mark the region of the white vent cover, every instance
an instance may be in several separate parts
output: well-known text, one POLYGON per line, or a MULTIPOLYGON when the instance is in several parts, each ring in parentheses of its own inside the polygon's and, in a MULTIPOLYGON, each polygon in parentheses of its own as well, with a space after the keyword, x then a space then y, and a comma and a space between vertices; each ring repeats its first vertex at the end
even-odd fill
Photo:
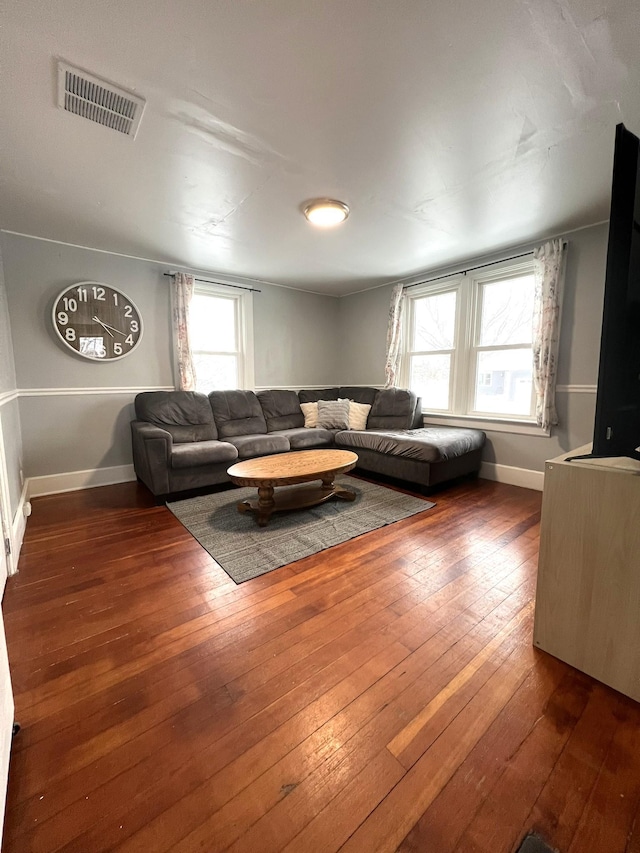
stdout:
POLYGON ((142 115, 145 104, 145 100, 104 80, 59 60, 58 65, 58 106, 65 110, 118 131, 131 137, 135 137, 142 115))

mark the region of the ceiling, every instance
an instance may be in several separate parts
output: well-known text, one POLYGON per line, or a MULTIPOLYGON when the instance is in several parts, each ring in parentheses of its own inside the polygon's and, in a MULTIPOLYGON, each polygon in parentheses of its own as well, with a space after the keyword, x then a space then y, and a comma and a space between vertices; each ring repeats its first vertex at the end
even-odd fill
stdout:
POLYGON ((4 5, 1 33, 0 228, 236 277, 245 277, 340 295, 605 220, 608 216, 615 125, 620 121, 640 135, 640 4, 635 0, 360 0, 111 0, 60 0, 56 3, 24 0, 4 5), (56 108, 56 59, 61 59, 144 96, 147 104, 136 140, 56 108), (301 216, 305 201, 320 195, 342 199, 352 210, 346 223, 332 230, 315 230, 301 216))

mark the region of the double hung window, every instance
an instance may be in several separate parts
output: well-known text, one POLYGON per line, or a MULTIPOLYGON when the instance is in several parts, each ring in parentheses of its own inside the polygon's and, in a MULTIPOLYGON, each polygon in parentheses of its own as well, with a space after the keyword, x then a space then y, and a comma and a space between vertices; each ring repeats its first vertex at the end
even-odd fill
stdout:
POLYGON ((192 355, 195 369, 197 390, 206 393, 214 390, 253 387, 252 317, 251 293, 246 291, 233 291, 221 286, 204 284, 196 286, 190 305, 189 329, 192 355))
POLYGON ((458 276, 442 281, 408 289, 405 317, 405 356, 403 360, 404 383, 422 397, 423 406, 429 413, 470 418, 532 422, 535 418, 532 340, 534 301, 534 276, 532 262, 514 265, 493 265, 479 274, 458 276))

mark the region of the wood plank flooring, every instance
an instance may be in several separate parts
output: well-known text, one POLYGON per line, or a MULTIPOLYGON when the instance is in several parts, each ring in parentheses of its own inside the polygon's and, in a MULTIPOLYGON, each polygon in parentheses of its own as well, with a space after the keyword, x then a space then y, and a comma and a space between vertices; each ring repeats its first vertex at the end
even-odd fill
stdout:
POLYGON ((403 853, 511 853, 530 829, 564 853, 640 853, 640 706, 531 646, 541 495, 535 492, 480 480, 458 484, 436 494, 436 508, 236 586, 165 507, 156 507, 142 486, 126 484, 34 499, 17 576, 8 582, 4 607, 17 717, 23 728, 13 743, 3 853, 217 851, 310 853, 396 851, 403 853))

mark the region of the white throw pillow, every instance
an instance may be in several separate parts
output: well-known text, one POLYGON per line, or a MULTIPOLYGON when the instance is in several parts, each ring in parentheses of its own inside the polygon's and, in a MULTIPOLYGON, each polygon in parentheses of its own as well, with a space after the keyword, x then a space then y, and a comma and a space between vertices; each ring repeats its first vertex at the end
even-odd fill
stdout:
POLYGON ((350 399, 349 414, 349 430, 365 430, 368 416, 372 405, 357 403, 350 399))
POLYGON ((305 428, 315 428, 318 424, 318 403, 311 402, 309 403, 301 403, 300 406, 304 415, 305 420, 304 425, 305 428))

